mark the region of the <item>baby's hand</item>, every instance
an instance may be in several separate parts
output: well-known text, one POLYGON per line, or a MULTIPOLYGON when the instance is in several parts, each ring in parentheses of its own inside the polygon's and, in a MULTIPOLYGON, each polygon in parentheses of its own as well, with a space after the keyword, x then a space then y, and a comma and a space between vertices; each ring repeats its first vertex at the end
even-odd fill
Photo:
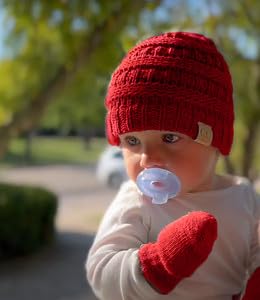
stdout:
POLYGON ((139 251, 139 258, 143 275, 152 286, 162 294, 168 294, 183 278, 191 276, 196 269, 206 260, 212 249, 214 243, 217 237, 217 221, 213 216, 205 212, 193 212, 169 224, 161 231, 158 237, 157 242, 153 243, 149 243, 142 246, 139 251))

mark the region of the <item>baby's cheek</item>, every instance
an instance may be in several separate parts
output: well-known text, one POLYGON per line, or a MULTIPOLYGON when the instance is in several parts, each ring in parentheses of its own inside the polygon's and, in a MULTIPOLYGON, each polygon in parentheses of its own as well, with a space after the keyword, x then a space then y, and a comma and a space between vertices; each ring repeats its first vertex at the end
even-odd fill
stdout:
POLYGON ((137 176, 138 176, 139 172, 141 172, 140 162, 137 156, 138 155, 127 155, 129 156, 125 156, 125 164, 126 170, 128 175, 131 180, 135 181, 137 176))
POLYGON ((189 162, 183 162, 182 166, 179 166, 176 170, 176 174, 179 178, 181 182, 182 189, 182 193, 184 193, 192 191, 200 182, 204 176, 204 172, 202 166, 196 163, 196 162, 191 161, 189 162))

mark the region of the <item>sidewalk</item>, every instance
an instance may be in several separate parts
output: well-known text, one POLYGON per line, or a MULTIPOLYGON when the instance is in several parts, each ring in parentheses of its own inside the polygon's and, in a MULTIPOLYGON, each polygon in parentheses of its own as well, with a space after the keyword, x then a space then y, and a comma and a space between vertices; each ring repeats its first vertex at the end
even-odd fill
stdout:
POLYGON ((86 254, 91 244, 93 237, 91 236, 73 233, 63 233, 59 232, 53 245, 32 256, 25 258, 20 258, 0 264, 0 299, 5 300, 92 300, 96 299, 87 284, 84 265, 86 254))
POLYGON ((112 199, 116 192, 101 188, 94 179, 93 169, 87 169, 84 167, 62 166, 24 168, 2 171, 0 174, 0 180, 3 181, 37 185, 43 186, 55 192, 59 198, 59 207, 56 222, 56 238, 53 244, 33 255, 0 263, 0 300, 96 300, 96 298, 87 284, 85 271, 84 267, 87 254, 93 240, 95 231, 102 215, 112 199))

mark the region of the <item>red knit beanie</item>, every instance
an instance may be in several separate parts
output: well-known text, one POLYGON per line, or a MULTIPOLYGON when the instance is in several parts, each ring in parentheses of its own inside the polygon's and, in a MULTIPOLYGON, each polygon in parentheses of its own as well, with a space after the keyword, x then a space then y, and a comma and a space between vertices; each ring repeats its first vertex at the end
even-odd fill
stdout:
POLYGON ((157 130, 180 132, 205 145, 211 145, 219 149, 223 155, 229 154, 232 145, 234 116, 232 93, 232 79, 226 62, 221 54, 217 49, 213 41, 200 34, 184 32, 170 32, 146 39, 134 47, 126 56, 113 74, 109 85, 105 103, 107 109, 106 126, 108 141, 113 145, 119 145, 119 135, 125 133, 134 131, 157 130))

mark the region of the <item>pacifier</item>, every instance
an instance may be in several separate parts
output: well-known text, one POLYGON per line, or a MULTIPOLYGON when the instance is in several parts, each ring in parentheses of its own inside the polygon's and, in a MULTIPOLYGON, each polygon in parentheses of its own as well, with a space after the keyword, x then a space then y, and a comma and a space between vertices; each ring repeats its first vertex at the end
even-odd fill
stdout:
POLYGON ((136 183, 140 191, 145 195, 152 198, 152 203, 157 204, 162 204, 167 203, 168 199, 175 197, 180 191, 181 185, 179 178, 173 173, 167 170, 159 168, 149 168, 144 170, 137 176, 136 183))

